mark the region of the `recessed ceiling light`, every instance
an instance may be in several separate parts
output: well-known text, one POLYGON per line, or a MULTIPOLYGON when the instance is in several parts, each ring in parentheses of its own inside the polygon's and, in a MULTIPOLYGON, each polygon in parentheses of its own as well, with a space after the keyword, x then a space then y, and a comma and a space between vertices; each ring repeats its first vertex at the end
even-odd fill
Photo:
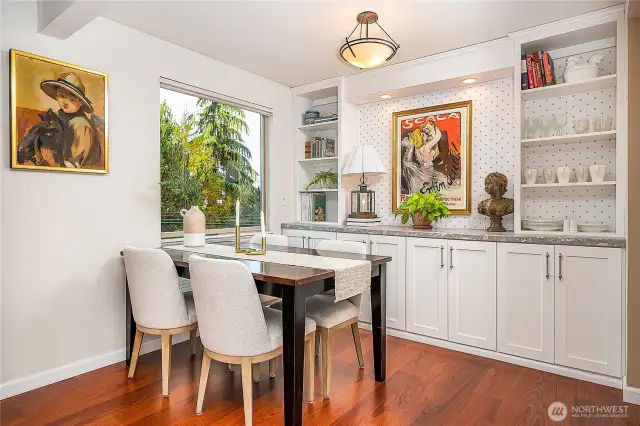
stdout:
POLYGON ((466 84, 469 84, 474 83, 478 80, 474 78, 467 78, 469 79, 464 79, 462 82, 466 84))
POLYGON ((392 97, 391 95, 387 94, 383 94, 382 96, 381 94, 381 99, 388 99, 392 97))

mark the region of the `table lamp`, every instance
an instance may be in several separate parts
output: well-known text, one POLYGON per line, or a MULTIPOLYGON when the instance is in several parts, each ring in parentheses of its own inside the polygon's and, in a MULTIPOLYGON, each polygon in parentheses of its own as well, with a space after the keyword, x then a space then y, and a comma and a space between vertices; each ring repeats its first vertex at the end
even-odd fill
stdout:
POLYGON ((359 145, 354 148, 349 161, 342 171, 342 175, 361 174, 360 184, 358 190, 351 191, 351 209, 350 218, 367 219, 373 219, 377 217, 375 210, 375 192, 368 189, 365 174, 382 174, 386 172, 377 151, 373 146, 365 145, 359 145))

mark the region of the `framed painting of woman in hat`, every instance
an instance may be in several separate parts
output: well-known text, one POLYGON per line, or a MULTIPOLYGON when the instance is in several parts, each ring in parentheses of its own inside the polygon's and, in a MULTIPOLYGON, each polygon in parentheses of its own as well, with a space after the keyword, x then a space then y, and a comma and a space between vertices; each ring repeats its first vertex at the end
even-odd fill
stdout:
POLYGON ((107 74, 58 61, 11 49, 11 168, 76 172, 108 173, 107 102, 107 74))

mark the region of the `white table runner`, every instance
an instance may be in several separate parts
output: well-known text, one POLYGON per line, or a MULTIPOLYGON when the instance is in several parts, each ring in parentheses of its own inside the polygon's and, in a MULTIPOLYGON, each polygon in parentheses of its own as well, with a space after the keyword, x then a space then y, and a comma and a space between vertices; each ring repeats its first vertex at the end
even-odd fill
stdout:
POLYGON ((235 247, 223 245, 207 244, 201 247, 167 246, 168 249, 205 254, 237 259, 251 260, 295 266, 335 270, 335 293, 336 301, 342 300, 360 294, 368 289, 371 283, 371 261, 355 260, 335 257, 317 256, 268 250, 265 255, 250 255, 235 252, 235 247))

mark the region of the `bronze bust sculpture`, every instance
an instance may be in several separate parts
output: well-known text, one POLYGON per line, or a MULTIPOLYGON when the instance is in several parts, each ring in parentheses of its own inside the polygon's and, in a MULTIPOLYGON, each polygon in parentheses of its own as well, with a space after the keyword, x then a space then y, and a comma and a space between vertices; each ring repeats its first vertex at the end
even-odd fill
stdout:
POLYGON ((480 202, 478 206, 478 213, 490 217, 491 223, 487 230, 491 232, 505 232, 506 230, 502 225, 502 216, 514 213, 514 203, 513 199, 503 198, 503 196, 507 191, 507 177, 500 173, 494 172, 487 175, 485 179, 485 190, 492 198, 480 202))

